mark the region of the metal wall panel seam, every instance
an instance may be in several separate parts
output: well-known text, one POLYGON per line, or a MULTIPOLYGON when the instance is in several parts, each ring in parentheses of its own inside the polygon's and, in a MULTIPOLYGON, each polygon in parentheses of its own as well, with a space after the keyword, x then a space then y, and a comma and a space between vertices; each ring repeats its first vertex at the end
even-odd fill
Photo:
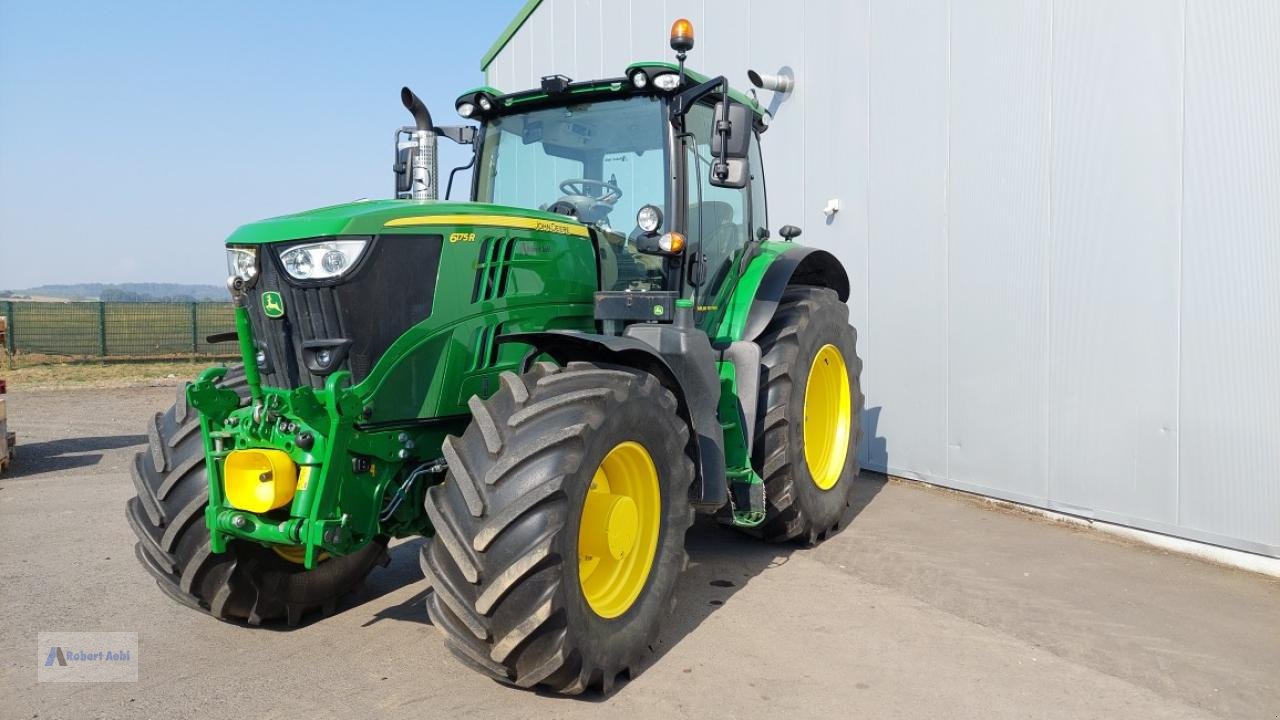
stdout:
MULTIPOLYGON (((867 56, 866 61, 866 156, 867 170, 867 187, 864 195, 866 228, 866 256, 865 260, 866 286, 864 290, 866 311, 866 327, 860 338, 863 342, 862 358, 869 358, 871 354, 871 342, 873 322, 873 314, 871 304, 871 286, 873 275, 871 268, 871 260, 873 240, 872 231, 872 204, 871 200, 875 179, 872 151, 872 102, 874 95, 872 91, 872 59, 874 55, 871 44, 874 40, 872 7, 876 0, 867 0, 866 37, 867 56)), ((870 464, 871 458, 870 446, 873 439, 864 434, 865 461, 870 464)))
POLYGON ((1184 320, 1184 287, 1185 283, 1184 260, 1184 239, 1186 215, 1185 190, 1186 180, 1186 104, 1187 82, 1187 25, 1188 19, 1187 4, 1186 0, 1182 1, 1182 26, 1180 102, 1179 175, 1178 270, 1177 345, 1177 368, 1176 415, 1177 426, 1175 440, 1175 523, 1182 526, 1182 463, 1183 402, 1182 391, 1183 384, 1184 320))
POLYGON ((952 478, 951 461, 952 434, 951 429, 951 388, 952 350, 951 317, 950 307, 952 303, 951 288, 951 196, 950 189, 952 129, 952 0, 946 0, 946 34, 944 96, 945 155, 942 176, 943 208, 943 220, 944 284, 943 295, 946 306, 943 313, 946 350, 944 358, 944 411, 943 464, 945 475, 952 478))
POLYGON ((1045 247, 1043 259, 1045 303, 1043 325, 1045 354, 1044 375, 1042 381, 1044 385, 1045 408, 1043 424, 1044 439, 1044 498, 1047 503, 1051 497, 1052 483, 1053 453, 1052 423, 1054 399, 1053 386, 1053 340, 1051 326, 1054 296, 1052 266, 1054 234, 1053 209, 1054 145, 1054 74, 1055 52, 1054 42, 1055 0, 1047 0, 1048 8, 1047 38, 1048 48, 1046 63, 1046 117, 1047 125, 1045 138, 1046 168, 1045 216, 1046 220, 1045 247))

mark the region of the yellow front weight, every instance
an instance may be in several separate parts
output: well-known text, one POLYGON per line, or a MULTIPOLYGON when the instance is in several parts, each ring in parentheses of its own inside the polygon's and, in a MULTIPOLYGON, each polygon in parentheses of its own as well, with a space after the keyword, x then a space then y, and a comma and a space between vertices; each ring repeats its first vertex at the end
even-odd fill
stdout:
POLYGON ((231 452, 224 461, 223 470, 224 487, 227 501, 232 507, 259 514, 291 503, 297 487, 298 467, 284 451, 270 449, 244 449, 231 452))

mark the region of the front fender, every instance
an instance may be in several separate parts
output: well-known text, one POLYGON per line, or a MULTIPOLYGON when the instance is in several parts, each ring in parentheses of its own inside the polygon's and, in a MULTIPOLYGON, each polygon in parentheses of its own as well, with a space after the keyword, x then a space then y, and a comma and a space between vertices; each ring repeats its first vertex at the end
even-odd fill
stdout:
MULTIPOLYGON (((632 337, 601 335, 569 330, 550 330, 541 332, 512 333, 501 336, 497 343, 515 342, 529 344, 534 348, 526 358, 526 367, 540 354, 548 355, 561 365, 575 361, 601 362, 635 368, 654 375, 677 399, 679 415, 689 426, 696 479, 691 494, 691 503, 701 512, 714 512, 728 501, 725 477, 722 429, 716 415, 717 394, 686 387, 685 376, 690 376, 697 368, 674 367, 654 346, 632 337)), ((695 363, 694 357, 685 359, 695 363)))

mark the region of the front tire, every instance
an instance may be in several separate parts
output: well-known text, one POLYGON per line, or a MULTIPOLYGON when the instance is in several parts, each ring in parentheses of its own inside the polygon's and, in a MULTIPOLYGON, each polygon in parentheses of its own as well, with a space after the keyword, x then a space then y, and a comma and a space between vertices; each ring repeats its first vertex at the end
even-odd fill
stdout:
MULTIPOLYGON (((225 553, 212 553, 204 512, 208 502, 208 485, 198 414, 186 404, 185 387, 179 389, 177 402, 164 413, 156 413, 148 425, 149 447, 135 455, 132 470, 137 495, 126 502, 126 518, 138 539, 134 552, 164 592, 178 602, 222 620, 257 625, 281 619, 294 626, 307 614, 317 610, 327 615, 335 611, 341 598, 356 588, 375 564, 390 562, 383 538, 350 555, 326 560, 311 571, 271 549, 251 542, 231 540, 225 553)), ((219 384, 246 396, 247 386, 242 369, 234 367, 219 384)))
POLYGON ((760 392, 760 408, 753 462, 765 481, 766 520, 752 532, 775 543, 796 539, 811 546, 838 532, 849 520, 855 478, 860 472, 858 450, 862 436, 860 417, 864 402, 860 381, 862 363, 856 352, 856 330, 848 323, 848 308, 831 289, 808 286, 787 287, 773 319, 759 338, 765 372, 760 392))
POLYGON ((591 687, 608 693, 619 673, 636 673, 672 604, 676 579, 687 563, 683 540, 694 516, 688 497, 694 469, 685 451, 689 431, 676 412, 676 398, 649 374, 622 367, 573 362, 563 368, 541 362, 522 376, 504 372, 500 389, 487 401, 472 397, 473 421, 461 438, 447 437, 443 447, 450 470, 445 482, 429 489, 425 505, 437 536, 422 549, 422 567, 431 586, 426 608, 450 650, 467 664, 500 681, 523 687, 539 685, 563 694, 578 694, 591 687))

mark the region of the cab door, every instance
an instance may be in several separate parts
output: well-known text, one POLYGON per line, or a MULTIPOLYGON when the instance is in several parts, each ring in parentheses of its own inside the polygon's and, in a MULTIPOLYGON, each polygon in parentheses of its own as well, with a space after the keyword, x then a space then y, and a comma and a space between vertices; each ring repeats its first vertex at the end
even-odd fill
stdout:
POLYGON ((710 181, 712 166, 711 140, 714 124, 714 111, 711 105, 698 104, 686 115, 686 127, 697 142, 685 142, 686 197, 686 232, 691 252, 686 271, 690 285, 694 286, 699 325, 707 329, 717 323, 726 299, 730 296, 737 279, 736 263, 740 260, 749 240, 766 227, 764 177, 757 136, 753 135, 750 141, 748 161, 749 183, 742 189, 713 186, 710 181))

